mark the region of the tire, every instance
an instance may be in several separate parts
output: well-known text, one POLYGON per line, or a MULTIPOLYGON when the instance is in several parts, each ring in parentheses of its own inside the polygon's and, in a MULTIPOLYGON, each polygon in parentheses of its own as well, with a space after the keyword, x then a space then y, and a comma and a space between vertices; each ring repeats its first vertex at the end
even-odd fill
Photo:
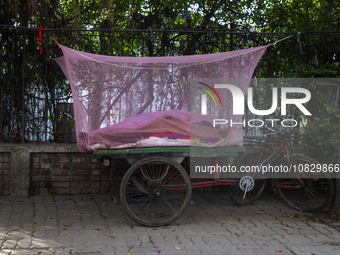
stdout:
POLYGON ((123 178, 120 189, 120 200, 125 211, 130 218, 141 225, 149 227, 158 227, 168 225, 177 220, 184 212, 191 198, 191 183, 188 175, 184 168, 175 161, 164 157, 150 157, 137 162, 129 168, 123 178))
MULTIPOLYGON (((284 178, 278 178, 273 180, 273 185, 278 193, 289 205, 298 210, 305 212, 317 212, 323 209, 332 201, 335 191, 333 181, 328 174, 323 172, 317 173, 310 173, 308 174, 297 171, 284 178)), ((307 164, 318 164, 320 163, 306 156, 294 156, 293 161, 295 166, 304 166, 307 164)))
MULTIPOLYGON (((261 179, 259 175, 255 175, 250 173, 244 175, 250 177, 254 180, 253 188, 250 191, 246 192, 245 198, 244 195, 245 191, 241 189, 240 184, 241 178, 236 179, 239 181, 236 185, 232 185, 228 186, 228 194, 231 201, 237 205, 241 206, 248 205, 252 203, 257 199, 258 199, 263 192, 267 183, 268 183, 268 179, 261 179)), ((256 166, 260 163, 262 158, 263 158, 261 150, 251 150, 245 152, 242 156, 236 169, 240 169, 241 166, 256 166)))

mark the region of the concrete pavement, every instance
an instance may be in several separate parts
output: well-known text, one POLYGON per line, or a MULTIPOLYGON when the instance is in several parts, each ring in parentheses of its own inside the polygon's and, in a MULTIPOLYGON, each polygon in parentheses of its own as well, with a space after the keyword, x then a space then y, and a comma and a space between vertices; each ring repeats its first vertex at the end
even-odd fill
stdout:
POLYGON ((48 196, 36 196, 28 198, 18 198, 4 197, 0 198, 0 255, 15 254, 29 255, 38 254, 50 255, 77 254, 107 254, 128 255, 159 254, 163 255, 198 254, 208 255, 213 254, 223 255, 236 254, 315 254, 319 255, 334 254, 340 254, 340 234, 337 228, 337 217, 330 218, 325 214, 313 215, 290 209, 279 197, 271 194, 265 194, 252 205, 241 207, 236 206, 222 193, 205 193, 193 191, 193 200, 195 205, 190 204, 185 213, 171 226, 158 228, 148 228, 140 226, 128 218, 119 205, 113 203, 113 199, 108 195, 48 196), (332 226, 326 222, 333 222, 332 226))

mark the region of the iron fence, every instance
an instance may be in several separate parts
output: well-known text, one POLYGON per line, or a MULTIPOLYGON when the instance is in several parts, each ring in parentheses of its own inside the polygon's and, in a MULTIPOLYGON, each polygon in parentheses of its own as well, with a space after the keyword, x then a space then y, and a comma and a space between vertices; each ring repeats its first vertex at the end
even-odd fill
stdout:
MULTIPOLYGON (((40 46, 37 41, 38 29, 10 29, 2 26, 0 33, 0 142, 75 142, 74 116, 70 89, 64 75, 58 65, 53 61, 49 60, 50 57, 58 57, 62 54, 55 42, 46 36, 43 40, 43 55, 39 54, 40 46)), ((48 32, 60 43, 71 48, 98 54, 124 56, 170 56, 194 54, 203 54, 227 51, 265 45, 282 38, 287 35, 277 34, 233 33, 228 32, 215 34, 208 31, 163 31, 159 30, 148 32, 102 30, 94 31, 53 29, 48 32)), ((309 64, 314 63, 316 53, 318 63, 325 63, 329 61, 339 61, 339 45, 340 33, 300 34, 300 40, 302 47, 293 36, 284 42, 269 47, 254 71, 254 77, 281 77, 295 70, 296 66, 305 63, 309 64)), ((264 90, 258 93, 254 108, 259 109, 266 109, 265 101, 271 102, 271 91, 264 90)), ((258 131, 246 128, 245 133, 249 135, 255 135, 258 131)), ((289 116, 295 117, 298 112, 290 111, 289 116)), ((245 118, 251 117, 249 111, 245 118)))

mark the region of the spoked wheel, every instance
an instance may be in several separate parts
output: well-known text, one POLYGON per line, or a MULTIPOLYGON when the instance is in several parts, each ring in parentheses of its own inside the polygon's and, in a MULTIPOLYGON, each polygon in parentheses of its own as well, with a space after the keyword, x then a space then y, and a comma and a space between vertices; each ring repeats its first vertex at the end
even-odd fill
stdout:
POLYGON ((288 204, 296 209, 306 212, 316 212, 323 209, 332 201, 334 194, 334 185, 332 180, 327 173, 322 172, 318 173, 311 173, 306 171, 307 167, 312 170, 312 163, 316 166, 318 162, 308 157, 296 157, 293 158, 296 171, 292 172, 285 178, 278 178, 273 180, 273 184, 279 194, 288 204))
MULTIPOLYGON (((232 202, 239 206, 248 205, 252 203, 257 199, 258 199, 263 192, 268 181, 267 179, 261 179, 260 176, 252 173, 245 173, 244 177, 236 179, 238 180, 237 185, 232 185, 228 186, 228 194, 232 202)), ((252 166, 257 166, 261 161, 262 156, 262 152, 258 150, 251 150, 245 152, 239 162, 237 168, 240 169, 241 167, 252 166)))
POLYGON ((191 197, 191 183, 188 175, 181 165, 174 160, 162 157, 151 157, 139 161, 130 167, 123 178, 120 189, 120 198, 124 209, 131 219, 144 226, 153 227, 168 225, 178 219, 183 213, 191 197))

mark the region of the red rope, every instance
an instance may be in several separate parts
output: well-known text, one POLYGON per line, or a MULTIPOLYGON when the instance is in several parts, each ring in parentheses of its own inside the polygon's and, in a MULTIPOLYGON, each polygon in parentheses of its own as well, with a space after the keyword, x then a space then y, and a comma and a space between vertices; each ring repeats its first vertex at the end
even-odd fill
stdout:
POLYGON ((40 43, 41 49, 40 50, 40 54, 42 54, 42 31, 46 30, 45 29, 44 27, 40 27, 39 32, 39 34, 38 38, 37 38, 40 43))

